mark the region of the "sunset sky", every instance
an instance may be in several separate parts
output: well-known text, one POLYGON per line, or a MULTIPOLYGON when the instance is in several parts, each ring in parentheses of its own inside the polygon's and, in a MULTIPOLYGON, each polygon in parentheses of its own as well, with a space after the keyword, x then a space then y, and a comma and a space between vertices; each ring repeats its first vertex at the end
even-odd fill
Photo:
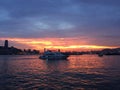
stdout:
POLYGON ((14 46, 18 48, 24 49, 25 48, 38 49, 40 50, 44 48, 56 49, 71 50, 97 49, 108 48, 115 48, 120 46, 120 0, 0 0, 0 45, 2 46, 5 39, 6 41, 6 39, 10 41, 10 46, 14 46))

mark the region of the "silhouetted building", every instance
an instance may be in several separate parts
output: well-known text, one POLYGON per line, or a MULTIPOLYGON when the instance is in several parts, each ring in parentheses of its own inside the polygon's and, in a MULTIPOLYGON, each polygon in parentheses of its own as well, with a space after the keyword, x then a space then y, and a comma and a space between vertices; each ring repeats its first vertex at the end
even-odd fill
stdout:
POLYGON ((8 44, 8 40, 5 40, 4 45, 5 46, 0 46, 0 55, 11 55, 15 54, 13 55, 19 54, 23 51, 22 50, 12 47, 7 46, 10 44, 8 44))
POLYGON ((5 46, 0 46, 0 55, 18 55, 25 54, 26 56, 26 54, 30 55, 39 54, 39 51, 37 50, 32 50, 30 49, 22 51, 21 49, 16 48, 12 46, 13 47, 9 47, 8 40, 5 40, 4 45, 5 46))
POLYGON ((4 47, 4 48, 8 48, 8 40, 5 40, 4 47))
POLYGON ((58 49, 58 52, 60 52, 60 49, 58 49))

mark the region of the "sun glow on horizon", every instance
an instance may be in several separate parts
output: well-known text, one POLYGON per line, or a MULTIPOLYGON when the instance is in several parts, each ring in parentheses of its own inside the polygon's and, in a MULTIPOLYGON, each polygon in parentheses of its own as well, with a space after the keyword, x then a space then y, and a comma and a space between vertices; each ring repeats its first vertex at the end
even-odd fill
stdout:
MULTIPOLYGON (((42 38, 38 39, 37 37, 37 39, 31 38, 32 39, 20 38, 0 38, 0 40, 5 41, 3 40, 8 40, 14 43, 20 44, 22 45, 18 48, 24 49, 23 46, 25 45, 26 47, 25 49, 28 48, 28 47, 32 49, 43 50, 44 48, 51 49, 60 49, 65 51, 70 50, 76 50, 74 51, 79 50, 96 50, 108 48, 118 48, 114 46, 107 46, 93 45, 83 44, 82 41, 78 44, 79 43, 71 39, 71 42, 70 39, 68 40, 63 39, 65 38, 42 38)), ((17 47, 16 45, 15 47, 17 47)))

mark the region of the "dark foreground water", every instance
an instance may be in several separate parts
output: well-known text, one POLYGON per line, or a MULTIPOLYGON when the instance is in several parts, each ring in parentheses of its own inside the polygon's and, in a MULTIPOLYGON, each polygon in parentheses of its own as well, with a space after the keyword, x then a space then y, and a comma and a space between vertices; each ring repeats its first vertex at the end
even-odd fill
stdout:
POLYGON ((26 56, 22 55, 24 56, 0 56, 0 90, 120 90, 120 56, 109 56, 99 57, 95 55, 88 55, 74 56, 70 56, 68 60, 48 61, 38 59, 38 56, 26 56))

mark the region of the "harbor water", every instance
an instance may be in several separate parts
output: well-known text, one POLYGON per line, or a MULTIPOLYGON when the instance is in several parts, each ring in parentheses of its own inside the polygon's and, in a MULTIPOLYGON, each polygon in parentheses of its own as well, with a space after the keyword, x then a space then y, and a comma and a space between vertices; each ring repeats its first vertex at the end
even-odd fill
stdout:
POLYGON ((39 59, 39 56, 35 55, 1 55, 0 58, 0 90, 120 90, 120 56, 106 56, 100 57, 96 55, 72 55, 67 59, 69 60, 43 60, 39 59))

